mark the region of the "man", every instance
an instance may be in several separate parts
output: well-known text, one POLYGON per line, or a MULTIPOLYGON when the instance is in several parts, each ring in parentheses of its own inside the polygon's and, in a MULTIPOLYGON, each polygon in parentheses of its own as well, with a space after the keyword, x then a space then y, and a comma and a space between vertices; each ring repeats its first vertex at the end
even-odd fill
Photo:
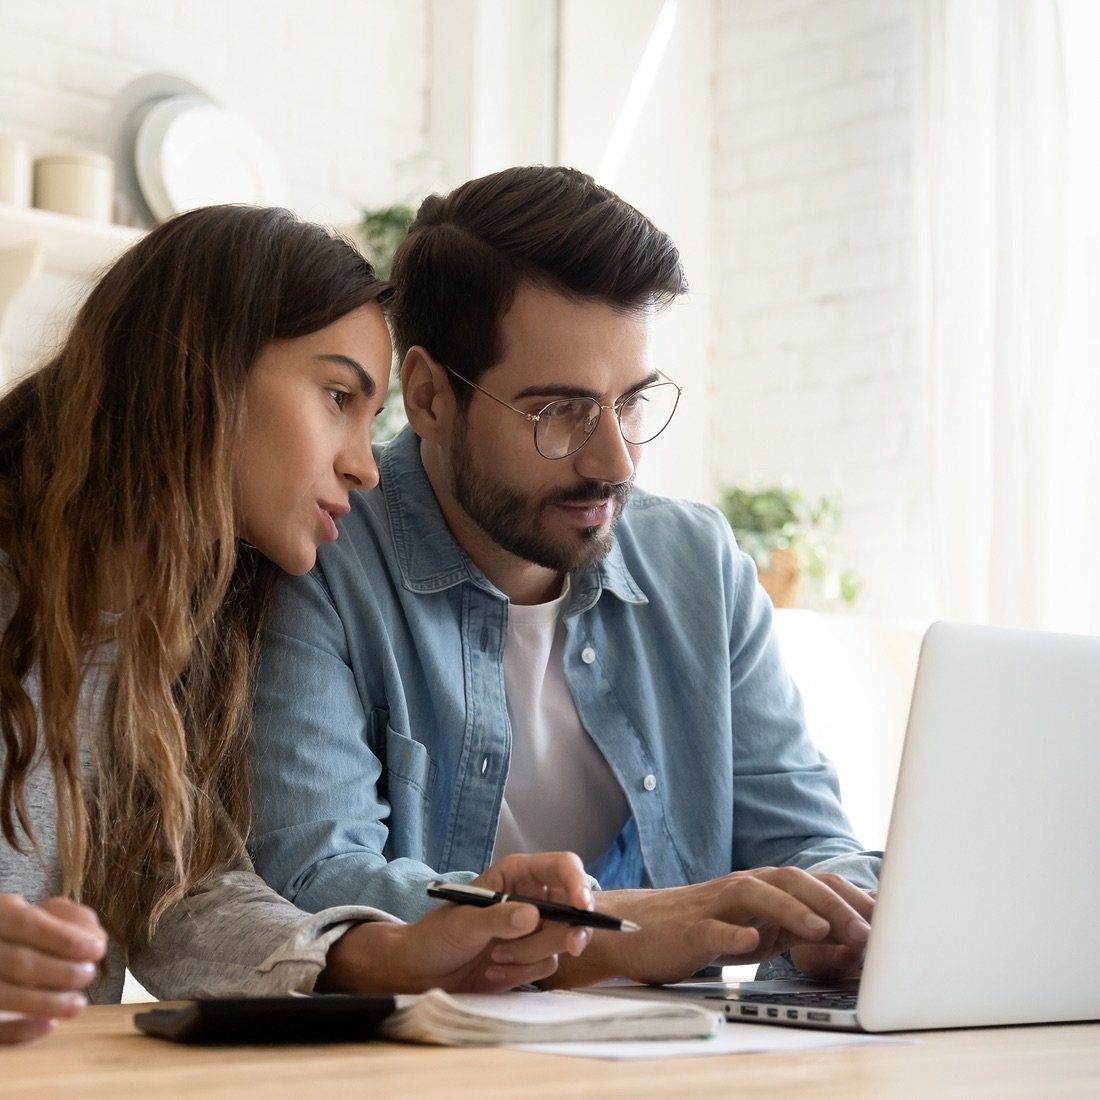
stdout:
MULTIPOLYGON (((635 919, 642 933, 597 932, 583 956, 564 960, 556 980, 576 985, 620 973, 646 982, 675 980, 713 962, 767 959, 789 948, 804 971, 824 975, 857 966, 867 937, 877 863, 851 836, 831 770, 805 736, 799 697, 780 664, 767 600, 720 514, 704 505, 655 497, 632 486, 645 443, 661 432, 675 411, 680 387, 653 362, 654 315, 687 288, 675 245, 637 211, 577 170, 518 167, 426 199, 395 259, 393 322, 409 428, 378 453, 380 491, 357 495, 338 542, 322 548, 313 574, 281 586, 258 678, 255 747, 256 822, 253 847, 257 870, 304 909, 362 901, 412 919, 430 906, 424 884, 436 876, 468 879, 494 856, 516 851, 575 849, 600 887, 596 908, 635 919)), ((522 959, 521 941, 499 947, 499 961, 522 959)))

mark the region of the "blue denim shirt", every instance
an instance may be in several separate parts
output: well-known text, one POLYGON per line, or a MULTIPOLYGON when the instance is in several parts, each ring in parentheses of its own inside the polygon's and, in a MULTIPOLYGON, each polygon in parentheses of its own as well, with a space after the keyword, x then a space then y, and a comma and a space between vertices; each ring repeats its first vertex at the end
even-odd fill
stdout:
MULTIPOLYGON (((502 664, 509 603, 451 538, 420 461, 418 440, 408 429, 377 452, 381 489, 355 495, 338 542, 321 547, 314 571, 280 585, 258 672, 254 745, 255 824, 251 846, 256 869, 279 891, 307 911, 350 902, 374 905, 411 920, 430 908, 423 882, 440 874, 467 879, 491 861, 512 744, 502 664)), ((640 867, 645 885, 670 886, 702 881, 738 869, 784 864, 836 870, 863 886, 874 885, 878 859, 860 851, 840 804, 834 770, 807 739, 799 695, 780 662, 768 599, 756 582, 753 561, 737 550, 726 520, 710 506, 664 498, 635 489, 616 526, 613 549, 601 564, 573 575, 566 613, 565 675, 582 722, 622 786, 632 814, 618 867, 640 867)))

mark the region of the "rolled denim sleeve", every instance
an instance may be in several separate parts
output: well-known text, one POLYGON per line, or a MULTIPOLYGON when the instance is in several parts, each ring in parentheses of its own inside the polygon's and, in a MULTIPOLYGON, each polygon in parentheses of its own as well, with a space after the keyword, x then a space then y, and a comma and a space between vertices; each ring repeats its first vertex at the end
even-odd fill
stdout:
POLYGON ((876 886, 882 853, 862 850, 841 803, 838 779, 834 766, 814 745, 806 729, 801 696, 785 668, 774 629, 771 603, 756 580, 752 559, 735 549, 730 566, 735 574, 730 622, 731 725, 734 745, 734 869, 773 865, 791 865, 814 871, 836 873, 867 889, 876 886))
POLYGON ((412 921, 434 906, 423 888, 428 880, 439 877, 468 882, 475 872, 442 874, 414 858, 387 859, 389 805, 384 796, 387 776, 372 743, 372 718, 385 724, 385 707, 363 699, 353 669, 344 625, 320 576, 312 574, 283 583, 266 630, 261 662, 257 673, 252 761, 255 811, 249 850, 257 871, 280 894, 309 912, 344 904, 370 904, 412 921))

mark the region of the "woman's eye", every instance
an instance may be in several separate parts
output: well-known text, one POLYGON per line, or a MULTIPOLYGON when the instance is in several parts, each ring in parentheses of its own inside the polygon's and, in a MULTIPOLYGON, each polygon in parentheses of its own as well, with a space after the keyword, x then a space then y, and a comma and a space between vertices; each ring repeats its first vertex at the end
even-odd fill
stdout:
POLYGON ((338 408, 338 409, 343 410, 351 398, 351 394, 343 390, 333 388, 328 390, 329 394, 338 408))

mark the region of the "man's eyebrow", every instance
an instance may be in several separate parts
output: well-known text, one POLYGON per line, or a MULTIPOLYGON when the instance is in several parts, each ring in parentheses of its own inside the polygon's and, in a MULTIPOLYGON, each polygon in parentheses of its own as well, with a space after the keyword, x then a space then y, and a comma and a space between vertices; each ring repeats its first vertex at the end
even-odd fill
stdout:
MULTIPOLYGON (((592 389, 574 385, 546 383, 535 386, 528 387, 513 395, 513 400, 534 397, 550 399, 575 397, 591 398, 598 401, 602 400, 602 394, 592 389)), ((644 378, 628 388, 616 401, 660 380, 660 373, 656 369, 644 378)))
POLYGON ((362 393, 369 397, 374 395, 376 388, 373 380, 359 362, 350 357, 338 354, 320 354, 314 357, 319 360, 336 363, 347 367, 355 373, 362 393))

